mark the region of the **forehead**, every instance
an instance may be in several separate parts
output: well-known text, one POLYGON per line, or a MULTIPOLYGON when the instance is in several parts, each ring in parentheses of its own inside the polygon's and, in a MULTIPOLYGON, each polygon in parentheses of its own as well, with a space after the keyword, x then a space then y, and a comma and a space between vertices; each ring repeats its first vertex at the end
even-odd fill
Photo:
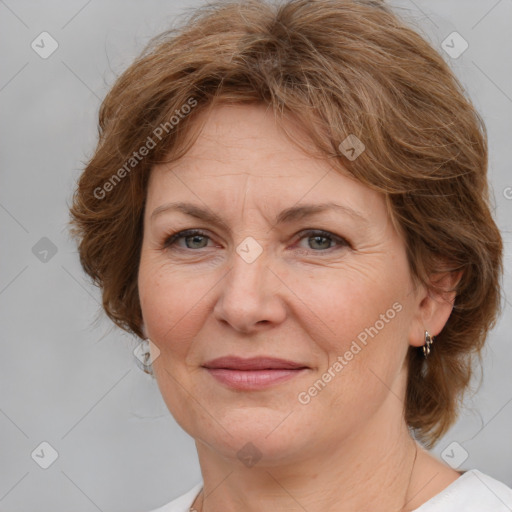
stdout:
POLYGON ((342 202, 347 206, 359 210, 369 210, 377 214, 386 214, 382 195, 361 184, 339 166, 335 169, 325 158, 311 156, 302 149, 303 145, 319 154, 300 127, 289 120, 284 120, 288 134, 297 135, 297 145, 284 132, 281 122, 276 120, 273 111, 264 105, 241 104, 237 105, 220 105, 212 109, 205 118, 201 119, 202 129, 194 143, 183 157, 173 163, 156 165, 152 170, 148 193, 148 202, 153 208, 170 200, 196 199, 214 208, 238 205, 241 197, 249 207, 251 202, 263 201, 270 206, 275 203, 284 208, 302 202, 310 204, 316 202, 342 202))
POLYGON ((252 173, 256 176, 275 176, 275 168, 269 168, 274 162, 285 160, 292 162, 282 170, 290 172, 294 167, 293 162, 303 161, 311 164, 312 157, 307 155, 299 145, 292 142, 284 133, 284 127, 292 134, 292 139, 304 145, 311 151, 316 150, 298 123, 294 123, 291 119, 278 120, 270 107, 262 104, 220 104, 208 112, 201 113, 195 122, 202 127, 198 138, 186 154, 179 160, 178 167, 206 160, 210 167, 237 166, 241 173, 252 173), (222 165, 214 166, 215 162, 222 165))

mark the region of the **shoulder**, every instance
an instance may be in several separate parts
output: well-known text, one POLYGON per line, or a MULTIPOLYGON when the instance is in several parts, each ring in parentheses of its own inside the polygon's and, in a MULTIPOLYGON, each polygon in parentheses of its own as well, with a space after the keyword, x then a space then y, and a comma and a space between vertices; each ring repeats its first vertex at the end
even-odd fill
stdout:
POLYGON ((440 493, 412 512, 451 512, 454 510, 464 510, 464 512, 510 512, 512 509, 512 489, 502 482, 476 469, 472 469, 465 472, 451 484, 440 493))
POLYGON ((204 485, 202 481, 188 491, 182 495, 178 497, 172 501, 156 509, 149 511, 150 512, 189 512, 189 510, 196 497, 204 485))
MULTIPOLYGON (((510 512, 512 508, 512 488, 488 475, 476 469, 472 469, 465 472, 456 480, 440 493, 412 512, 453 512, 453 510, 464 510, 464 512, 510 512)), ((203 482, 200 482, 184 494, 159 508, 148 512, 188 512, 193 502, 203 486, 203 482)))

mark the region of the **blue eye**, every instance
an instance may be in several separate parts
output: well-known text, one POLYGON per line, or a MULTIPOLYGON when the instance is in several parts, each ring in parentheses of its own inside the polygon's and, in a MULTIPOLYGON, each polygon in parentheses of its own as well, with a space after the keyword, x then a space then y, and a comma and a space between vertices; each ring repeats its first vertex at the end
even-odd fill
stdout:
MULTIPOLYGON (((348 247, 351 245, 343 238, 326 231, 309 229, 301 232, 299 240, 307 239, 313 240, 312 244, 308 244, 309 248, 312 252, 324 252, 333 248, 333 244, 342 247, 348 247), (316 249, 313 245, 317 245, 316 249)), ((182 239, 185 240, 185 247, 181 245, 177 246, 181 249, 202 249, 207 247, 210 237, 203 231, 196 229, 189 229, 174 234, 165 239, 164 244, 164 248, 170 248, 177 245, 177 242, 182 239)))
POLYGON ((308 247, 314 251, 312 252, 325 252, 326 249, 332 249, 333 247, 330 243, 338 244, 338 246, 346 247, 350 245, 346 240, 338 236, 326 231, 320 230, 314 230, 310 229, 312 230, 307 230, 300 233, 300 240, 305 239, 309 240, 313 240, 313 246, 310 242, 308 247), (328 247, 324 247, 327 241, 328 247), (313 247, 316 244, 318 244, 316 248, 313 247))
POLYGON ((183 238, 185 241, 187 249, 200 249, 206 247, 202 243, 209 238, 203 231, 194 229, 182 231, 170 236, 165 240, 164 245, 166 248, 175 245, 178 240, 183 238), (190 239, 192 239, 192 247, 190 247, 188 241, 190 239), (199 247, 196 245, 193 244, 199 244, 199 247))

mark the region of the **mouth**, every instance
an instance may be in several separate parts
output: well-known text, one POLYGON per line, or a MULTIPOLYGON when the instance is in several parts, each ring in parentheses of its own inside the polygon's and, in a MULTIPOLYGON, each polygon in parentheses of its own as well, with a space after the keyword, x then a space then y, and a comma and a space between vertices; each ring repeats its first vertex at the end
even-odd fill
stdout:
POLYGON ((303 373, 310 368, 307 365, 293 361, 268 357, 261 357, 245 359, 234 356, 229 356, 212 360, 207 362, 203 366, 209 373, 214 378, 221 383, 231 388, 241 390, 254 390, 263 389, 291 379, 303 373))

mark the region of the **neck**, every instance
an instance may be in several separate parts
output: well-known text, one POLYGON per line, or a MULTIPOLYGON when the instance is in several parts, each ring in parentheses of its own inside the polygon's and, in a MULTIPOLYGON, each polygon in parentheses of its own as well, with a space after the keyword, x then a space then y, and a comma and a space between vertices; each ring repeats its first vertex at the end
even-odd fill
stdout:
POLYGON ((320 512, 387 511, 400 512, 410 510, 408 504, 416 492, 411 485, 418 447, 417 443, 412 439, 401 415, 394 415, 401 421, 391 422, 383 410, 383 418, 376 417, 350 438, 328 443, 317 443, 314 448, 306 457, 291 457, 285 462, 261 462, 250 468, 245 467, 236 459, 222 457, 205 444, 196 442, 204 484, 204 489, 196 509, 200 512, 211 512, 221 510, 226 512, 271 510, 320 512))

